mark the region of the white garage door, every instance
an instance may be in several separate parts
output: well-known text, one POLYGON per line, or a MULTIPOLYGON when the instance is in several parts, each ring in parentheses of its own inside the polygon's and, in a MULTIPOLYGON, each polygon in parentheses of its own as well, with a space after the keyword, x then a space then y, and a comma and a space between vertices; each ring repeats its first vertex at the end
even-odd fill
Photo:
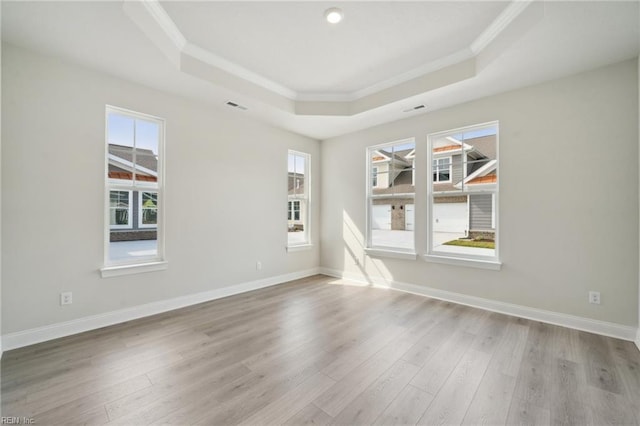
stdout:
POLYGON ((406 204, 405 207, 405 230, 412 231, 414 230, 415 213, 414 212, 414 204, 406 204))
POLYGON ((372 229, 387 230, 391 230, 391 205, 372 205, 372 229))
POLYGON ((468 216, 467 207, 467 203, 433 203, 433 230, 436 232, 449 232, 464 233, 467 229, 468 216))

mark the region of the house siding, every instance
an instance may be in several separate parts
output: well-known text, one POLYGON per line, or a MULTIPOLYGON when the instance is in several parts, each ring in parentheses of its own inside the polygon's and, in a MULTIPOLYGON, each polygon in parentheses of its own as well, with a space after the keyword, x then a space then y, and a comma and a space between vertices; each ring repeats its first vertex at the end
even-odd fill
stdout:
POLYGON ((463 174, 462 155, 459 154, 452 156, 452 184, 458 183, 464 178, 463 174))
POLYGON ((492 230, 492 194, 473 194, 469 196, 470 220, 470 230, 492 230))

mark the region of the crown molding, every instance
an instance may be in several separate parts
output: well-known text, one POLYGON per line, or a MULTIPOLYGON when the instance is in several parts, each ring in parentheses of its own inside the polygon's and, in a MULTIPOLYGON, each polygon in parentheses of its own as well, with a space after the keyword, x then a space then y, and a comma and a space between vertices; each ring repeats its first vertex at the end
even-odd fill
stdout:
POLYGON ((163 7, 160 4, 158 0, 143 0, 141 3, 155 21, 164 31, 174 43, 178 50, 183 50, 187 44, 187 40, 163 7))
POLYGON ((261 75, 251 71, 237 64, 219 56, 188 41, 182 50, 183 54, 188 55, 205 63, 214 67, 219 68, 237 77, 248 81, 289 99, 294 100, 298 98, 298 93, 261 75))
POLYGON ((234 78, 226 80, 227 89, 247 94, 247 82, 252 87, 251 91, 262 94, 257 99, 280 108, 293 102, 293 108, 286 107, 285 111, 300 115, 346 116, 366 111, 438 88, 453 84, 476 75, 476 70, 472 73, 468 72, 468 64, 474 62, 479 53, 483 50, 499 35, 531 4, 543 0, 514 0, 505 9, 469 46, 451 54, 370 86, 352 92, 336 93, 312 93, 298 92, 222 57, 187 40, 158 0, 141 0, 142 8, 131 7, 132 2, 124 2, 123 7, 126 14, 178 67, 181 71, 216 83, 216 79, 202 77, 209 75, 219 75, 223 72, 234 78), (444 69, 467 69, 461 78, 443 79, 440 75, 444 69), (441 79, 440 86, 423 82, 441 79), (147 17, 141 16, 140 10, 146 11, 147 17), (197 61, 197 72, 193 71, 197 61), (149 28, 152 22, 156 28, 149 28), (173 47, 168 46, 167 40, 171 43, 173 47))
POLYGON ((514 0, 501 13, 471 44, 469 47, 473 55, 478 55, 483 50, 517 18, 527 7, 535 1, 539 2, 543 2, 543 0, 514 0))

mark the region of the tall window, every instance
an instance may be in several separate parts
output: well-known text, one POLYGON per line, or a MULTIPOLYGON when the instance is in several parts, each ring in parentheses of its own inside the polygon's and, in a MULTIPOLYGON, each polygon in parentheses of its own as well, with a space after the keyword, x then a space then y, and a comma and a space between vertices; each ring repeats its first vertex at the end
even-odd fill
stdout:
POLYGON ((162 259, 162 230, 160 226, 162 217, 162 194, 163 184, 162 177, 164 121, 158 118, 112 107, 107 107, 106 116, 106 193, 107 200, 105 235, 105 266, 111 266, 155 262, 162 259))
POLYGON ((413 253, 415 249, 414 238, 414 203, 415 190, 413 185, 414 173, 414 157, 415 143, 414 138, 368 148, 367 153, 368 163, 367 172, 368 176, 367 191, 368 217, 367 248, 376 249, 398 251, 413 253))
POLYGON ((447 257, 494 261, 498 260, 497 234, 498 230, 498 122, 468 127, 430 135, 428 136, 430 173, 432 179, 428 187, 428 205, 430 221, 428 241, 429 254, 447 257))
POLYGON ((310 214, 310 156, 309 154, 288 150, 288 157, 288 247, 300 246, 310 244, 310 234, 309 230, 310 214))

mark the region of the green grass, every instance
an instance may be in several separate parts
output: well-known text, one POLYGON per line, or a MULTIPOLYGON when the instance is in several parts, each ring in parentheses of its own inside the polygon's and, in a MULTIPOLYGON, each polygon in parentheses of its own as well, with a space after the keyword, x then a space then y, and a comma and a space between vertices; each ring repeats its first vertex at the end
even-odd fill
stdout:
POLYGON ((448 245, 468 247, 495 249, 495 242, 487 240, 453 240, 444 243, 444 245, 448 245))

